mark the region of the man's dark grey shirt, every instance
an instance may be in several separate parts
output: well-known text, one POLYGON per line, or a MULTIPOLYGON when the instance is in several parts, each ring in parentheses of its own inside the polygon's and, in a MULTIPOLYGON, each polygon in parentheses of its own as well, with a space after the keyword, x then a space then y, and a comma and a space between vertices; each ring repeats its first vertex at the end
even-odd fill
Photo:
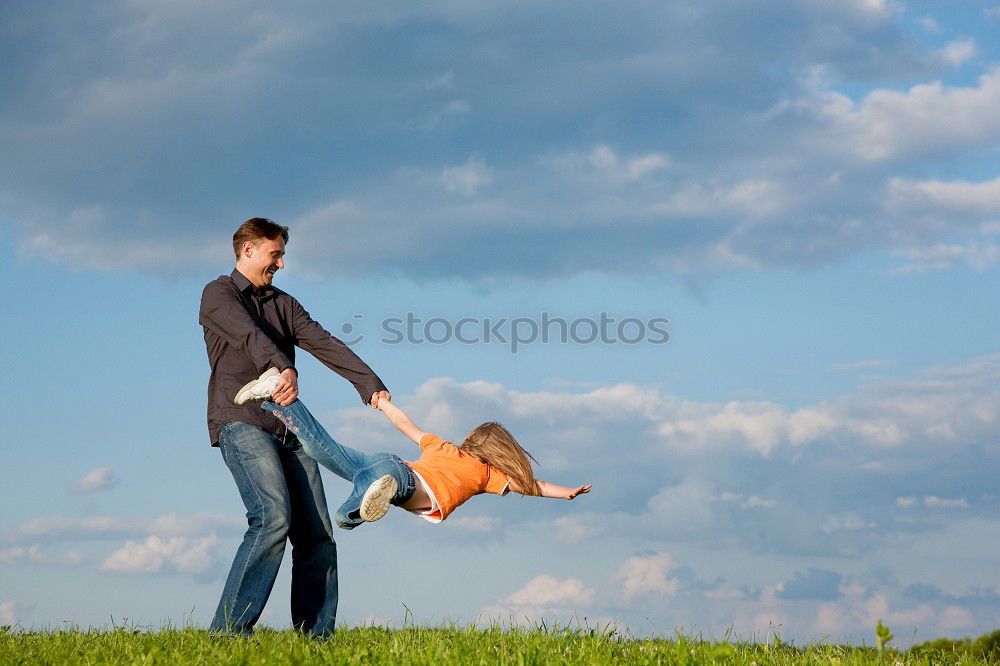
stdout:
POLYGON ((283 370, 294 366, 295 345, 305 349, 325 365, 351 382, 366 404, 373 394, 387 389, 377 375, 354 352, 315 321, 296 299, 280 289, 269 287, 258 290, 235 268, 229 276, 221 276, 206 285, 203 291, 198 321, 203 327, 211 372, 208 389, 208 427, 212 444, 217 447, 219 429, 228 421, 239 421, 255 425, 280 437, 284 435, 285 427, 275 416, 260 408, 258 401, 237 406, 233 401, 238 390, 271 366, 283 370))

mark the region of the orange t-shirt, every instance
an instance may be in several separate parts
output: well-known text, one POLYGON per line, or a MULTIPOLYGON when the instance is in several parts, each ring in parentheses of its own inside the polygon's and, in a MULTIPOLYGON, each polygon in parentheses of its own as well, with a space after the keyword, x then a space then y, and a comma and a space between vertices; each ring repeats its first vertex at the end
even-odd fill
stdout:
POLYGON ((428 485, 438 506, 438 511, 423 515, 434 522, 444 520, 456 508, 474 495, 486 492, 501 495, 507 494, 510 477, 501 471, 484 463, 476 457, 436 435, 425 432, 418 443, 423 453, 418 461, 405 461, 428 485))

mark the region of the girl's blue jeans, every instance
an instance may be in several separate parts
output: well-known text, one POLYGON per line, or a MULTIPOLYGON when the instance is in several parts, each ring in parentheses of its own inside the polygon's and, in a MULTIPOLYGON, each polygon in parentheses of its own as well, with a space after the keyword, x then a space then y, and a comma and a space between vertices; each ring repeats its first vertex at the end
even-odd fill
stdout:
POLYGON ((397 492, 390 502, 396 505, 404 504, 415 493, 416 481, 410 467, 396 455, 389 453, 365 453, 338 443, 313 416, 299 399, 285 407, 270 401, 264 401, 260 407, 271 412, 288 427, 289 431, 297 437, 307 455, 340 477, 353 483, 353 489, 349 497, 335 513, 335 523, 343 529, 351 529, 364 522, 359 515, 361 500, 368 487, 375 481, 385 475, 392 475, 397 480, 397 492))

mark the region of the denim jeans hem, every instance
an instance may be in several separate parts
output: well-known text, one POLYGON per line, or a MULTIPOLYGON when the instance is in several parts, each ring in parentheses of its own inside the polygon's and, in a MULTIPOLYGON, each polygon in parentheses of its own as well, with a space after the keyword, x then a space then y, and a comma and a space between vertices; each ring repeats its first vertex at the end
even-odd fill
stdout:
POLYGON ((335 513, 335 523, 343 529, 352 529, 365 522, 359 517, 355 518, 351 516, 359 510, 364 494, 373 482, 384 476, 392 476, 397 482, 397 492, 390 501, 391 505, 398 506, 403 504, 411 498, 416 489, 416 481, 412 471, 408 465, 397 456, 390 454, 382 454, 386 457, 358 471, 354 478, 352 492, 348 498, 335 513))

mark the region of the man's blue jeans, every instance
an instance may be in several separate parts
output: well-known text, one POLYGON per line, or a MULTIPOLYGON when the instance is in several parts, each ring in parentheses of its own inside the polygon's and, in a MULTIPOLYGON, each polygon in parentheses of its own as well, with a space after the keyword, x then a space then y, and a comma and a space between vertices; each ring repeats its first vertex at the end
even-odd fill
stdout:
POLYGON ((290 405, 283 407, 269 401, 263 402, 261 406, 272 413, 288 427, 289 432, 296 436, 306 454, 339 476, 353 483, 352 493, 335 514, 336 524, 345 529, 351 529, 364 522, 357 514, 364 493, 372 482, 385 475, 392 475, 397 480, 397 492, 390 502, 395 505, 403 504, 412 496, 415 489, 415 479, 411 470, 398 456, 390 453, 367 453, 345 446, 335 441, 304 405, 301 401, 297 400, 290 405))
POLYGON ((334 632, 338 600, 337 557, 332 528, 319 470, 314 460, 306 455, 294 437, 277 437, 253 425, 241 422, 229 422, 220 429, 219 444, 224 460, 232 473, 247 510, 248 528, 234 558, 211 628, 213 632, 249 634, 259 618, 271 591, 283 557, 286 537, 292 542, 291 616, 294 627, 313 635, 326 636, 334 632))

